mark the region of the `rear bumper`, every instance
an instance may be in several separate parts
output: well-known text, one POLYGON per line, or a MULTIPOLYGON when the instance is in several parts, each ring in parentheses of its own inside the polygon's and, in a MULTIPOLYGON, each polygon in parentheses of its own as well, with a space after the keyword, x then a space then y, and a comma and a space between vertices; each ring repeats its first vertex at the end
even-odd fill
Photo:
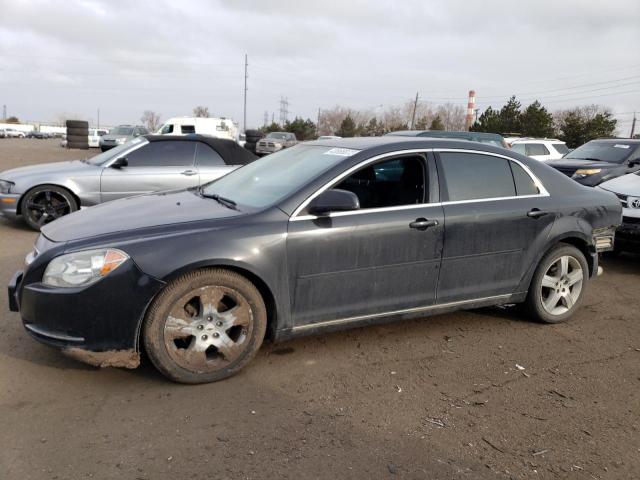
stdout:
POLYGON ((14 219, 18 216, 17 211, 19 201, 21 194, 0 194, 0 214, 8 218, 14 219))

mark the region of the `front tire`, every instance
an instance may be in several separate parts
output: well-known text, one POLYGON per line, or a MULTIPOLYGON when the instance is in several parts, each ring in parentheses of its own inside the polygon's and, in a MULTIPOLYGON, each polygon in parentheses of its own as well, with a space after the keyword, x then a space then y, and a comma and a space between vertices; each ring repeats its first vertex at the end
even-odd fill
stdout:
POLYGON ((572 316, 582 300, 589 277, 589 268, 584 254, 574 246, 560 243, 544 255, 537 268, 532 280, 525 303, 525 308, 531 317, 538 321, 545 323, 560 323, 572 316))
POLYGON ((266 308, 262 296, 254 285, 244 277, 232 271, 216 268, 199 270, 185 274, 170 282, 153 302, 145 318, 143 328, 143 342, 148 355, 155 367, 168 378, 176 382, 192 384, 214 382, 234 375, 251 361, 258 351, 265 336, 267 320, 266 308))
POLYGON ((37 231, 43 226, 58 218, 78 210, 78 203, 72 194, 64 188, 52 185, 41 185, 32 189, 24 195, 21 205, 21 213, 27 224, 33 229, 37 231))

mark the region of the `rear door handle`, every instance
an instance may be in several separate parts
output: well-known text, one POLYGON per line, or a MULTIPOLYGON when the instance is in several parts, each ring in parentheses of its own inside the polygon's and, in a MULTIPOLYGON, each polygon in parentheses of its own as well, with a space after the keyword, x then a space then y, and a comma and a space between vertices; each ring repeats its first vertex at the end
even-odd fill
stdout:
POLYGON ((538 210, 540 209, 535 208, 531 210, 527 213, 528 217, 536 219, 549 214, 549 212, 538 210))
POLYGON ((183 175, 188 176, 192 176, 197 174, 198 172, 194 170, 186 170, 180 173, 183 175))
POLYGON ((430 227, 437 226, 439 221, 435 220, 428 220, 424 218, 419 218, 409 224, 410 228, 419 230, 423 231, 430 227))

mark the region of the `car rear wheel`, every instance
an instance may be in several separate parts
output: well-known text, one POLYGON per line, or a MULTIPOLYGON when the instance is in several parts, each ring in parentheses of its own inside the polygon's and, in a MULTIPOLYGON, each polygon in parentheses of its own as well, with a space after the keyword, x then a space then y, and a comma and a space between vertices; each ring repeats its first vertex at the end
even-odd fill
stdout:
POLYGON ((44 185, 33 188, 25 194, 21 206, 21 213, 27 224, 32 228, 39 231, 41 227, 63 216, 78 210, 78 203, 71 193, 66 189, 52 185, 44 185))
POLYGON ((534 319, 546 323, 558 323, 566 320, 572 315, 582 300, 589 277, 589 270, 587 262, 583 253, 575 247, 567 244, 560 244, 548 251, 541 261, 535 273, 530 286, 525 305, 528 312, 534 319))
POLYGON ((154 301, 145 318, 143 333, 144 346, 151 361, 162 374, 176 382, 193 384, 217 381, 233 375, 243 368, 257 353, 265 337, 267 318, 265 304, 257 288, 246 278, 234 272, 222 269, 205 269, 186 274, 169 283, 154 301))

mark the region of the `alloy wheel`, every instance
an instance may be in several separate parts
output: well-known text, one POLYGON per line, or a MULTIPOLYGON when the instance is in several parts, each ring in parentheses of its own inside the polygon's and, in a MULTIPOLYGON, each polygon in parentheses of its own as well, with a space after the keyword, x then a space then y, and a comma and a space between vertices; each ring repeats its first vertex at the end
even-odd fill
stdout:
POLYGON ((226 367, 241 356, 252 333, 253 327, 253 316, 251 308, 246 299, 236 290, 222 286, 205 286, 197 289, 181 297, 174 305, 168 315, 164 324, 164 343, 167 351, 172 360, 184 369, 197 373, 212 372, 226 367))
POLYGON ((584 274, 580 262, 572 256, 565 255, 556 259, 549 267, 542 278, 540 287, 541 289, 541 300, 544 310, 551 315, 561 315, 571 310, 578 300, 582 291, 584 274))
POLYGON ((37 192, 28 198, 24 206, 33 223, 40 227, 54 220, 70 213, 72 208, 67 198, 58 192, 47 190, 37 192))

